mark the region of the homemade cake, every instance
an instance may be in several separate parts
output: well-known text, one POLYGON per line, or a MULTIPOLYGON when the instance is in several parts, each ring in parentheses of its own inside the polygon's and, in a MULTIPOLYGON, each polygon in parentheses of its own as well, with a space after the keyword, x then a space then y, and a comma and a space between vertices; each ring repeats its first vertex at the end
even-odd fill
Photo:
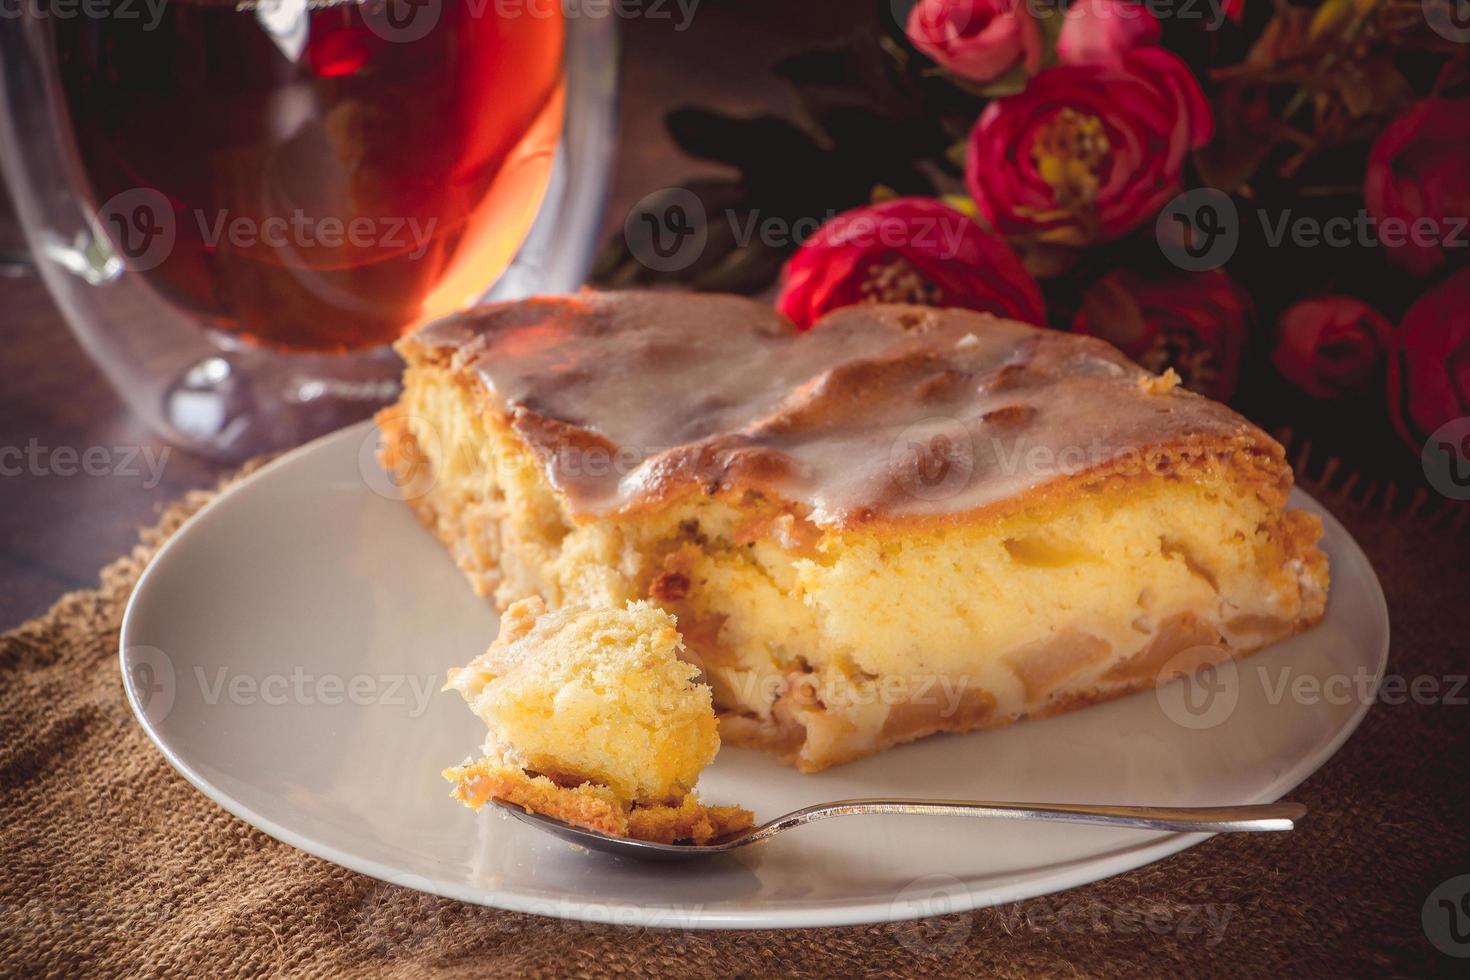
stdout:
POLYGON ((565 607, 549 614, 540 598, 514 602, 504 613, 499 636, 485 653, 464 668, 451 671, 446 689, 457 689, 489 729, 482 759, 444 771, 455 786, 455 796, 477 810, 491 797, 608 834, 665 842, 689 840, 699 843, 751 825, 751 814, 736 807, 706 807, 692 792, 699 774, 714 758, 720 745, 709 687, 696 681, 698 669, 679 658, 680 638, 670 615, 646 603, 630 603, 624 608, 565 607))
POLYGON ((420 518, 448 546, 475 588, 504 608, 519 599, 614 609, 644 599, 676 615, 689 657, 705 670, 726 742, 763 745, 810 771, 933 733, 996 726, 1112 698, 1226 657, 1242 655, 1308 627, 1323 615, 1328 576, 1315 516, 1284 510, 1292 476, 1280 445, 1232 411, 1144 370, 1101 341, 964 311, 880 304, 836 310, 803 334, 767 305, 736 297, 643 293, 586 294, 478 308, 431 325, 398 343, 408 363, 402 400, 381 414, 381 455, 420 518))

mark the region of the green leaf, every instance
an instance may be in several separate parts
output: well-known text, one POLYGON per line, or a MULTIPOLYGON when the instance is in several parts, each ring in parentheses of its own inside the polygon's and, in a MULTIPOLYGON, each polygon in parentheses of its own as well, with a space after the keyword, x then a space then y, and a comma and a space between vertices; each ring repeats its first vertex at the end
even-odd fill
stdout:
POLYGON ((983 85, 971 87, 978 94, 989 99, 1001 98, 1007 96, 1017 94, 1024 90, 1031 76, 1026 70, 1024 65, 1018 64, 1004 74, 983 85))

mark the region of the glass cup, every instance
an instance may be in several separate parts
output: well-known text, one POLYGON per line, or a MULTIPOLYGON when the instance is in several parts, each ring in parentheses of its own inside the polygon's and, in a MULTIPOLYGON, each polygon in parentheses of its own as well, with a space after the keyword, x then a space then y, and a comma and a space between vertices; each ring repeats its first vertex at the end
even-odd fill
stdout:
POLYGON ((366 416, 396 395, 400 364, 388 345, 406 330, 477 301, 575 289, 587 272, 598 229, 612 148, 616 61, 613 17, 567 16, 557 0, 94 0, 51 10, 52 0, 31 0, 0 24, 0 160, 34 264, 82 343, 132 409, 168 440, 195 451, 230 460, 293 445, 366 416))

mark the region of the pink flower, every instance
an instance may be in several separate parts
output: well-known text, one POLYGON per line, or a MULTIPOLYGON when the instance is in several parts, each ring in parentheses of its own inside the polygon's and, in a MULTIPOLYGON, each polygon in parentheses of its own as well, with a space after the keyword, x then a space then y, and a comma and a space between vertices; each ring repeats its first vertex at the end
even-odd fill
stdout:
POLYGON ((1430 434, 1449 421, 1470 415, 1470 267, 1463 268, 1428 292, 1407 311, 1394 335, 1388 374, 1388 408, 1395 427, 1414 453, 1419 453, 1430 434))
POLYGON ((1039 289, 1016 255, 999 239, 987 233, 967 215, 931 198, 908 197, 850 210, 832 219, 806 240, 787 263, 776 306, 804 330, 830 309, 866 302, 905 302, 936 306, 963 307, 1043 325, 1044 309, 1039 289))
POLYGON ((1210 109, 1190 70, 1176 56, 1159 47, 1138 47, 1119 53, 1113 63, 1057 65, 1036 76, 1023 92, 990 103, 971 134, 966 171, 966 184, 981 214, 1001 234, 1077 246, 1116 239, 1146 221, 1180 190, 1182 169, 1191 148, 1205 144, 1214 131, 1210 109))
POLYGON ((1284 377, 1310 396, 1321 399, 1334 399, 1363 387, 1382 363, 1392 330, 1391 324, 1378 312, 1357 298, 1340 295, 1328 295, 1298 302, 1282 314, 1278 324, 1278 337, 1271 361, 1284 377))
POLYGON ((1470 99, 1429 98, 1416 104, 1383 129, 1370 151, 1364 185, 1365 206, 1378 223, 1377 236, 1389 250, 1388 256, 1417 276, 1425 276, 1441 265, 1445 258, 1443 243, 1461 231, 1470 209, 1470 99))
POLYGON ((1124 0, 1078 0, 1067 10, 1058 40, 1057 51, 1059 62, 1073 64, 1096 63, 1115 63, 1122 53, 1130 48, 1157 44, 1161 36, 1161 25, 1153 13, 1144 5, 1124 0))
POLYGON ((1221 401, 1228 399, 1237 388, 1241 359, 1252 311, 1250 300, 1235 282, 1219 270, 1151 277, 1124 267, 1106 275, 1089 287, 1072 325, 1075 332, 1099 337, 1113 344, 1138 363, 1156 373, 1172 367, 1190 389, 1221 401))
POLYGON ((989 82, 1021 65, 1029 76, 1039 71, 1043 49, 1043 38, 1040 25, 1030 11, 1028 0, 922 0, 910 11, 905 30, 913 45, 954 74, 977 83, 989 82))

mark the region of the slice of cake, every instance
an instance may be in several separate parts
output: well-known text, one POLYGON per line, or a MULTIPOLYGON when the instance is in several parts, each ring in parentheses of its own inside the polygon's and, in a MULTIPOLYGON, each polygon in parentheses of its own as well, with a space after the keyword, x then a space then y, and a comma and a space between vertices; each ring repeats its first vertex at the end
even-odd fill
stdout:
POLYGON ((488 728, 483 759, 444 771, 459 799, 477 810, 493 797, 557 819, 613 835, 670 843, 687 839, 699 844, 751 825, 751 813, 736 807, 707 807, 692 792, 700 772, 714 759, 720 744, 709 687, 697 682, 698 668, 678 658, 682 643, 670 615, 645 603, 630 603, 623 609, 571 607, 548 613, 540 598, 514 602, 504 613, 500 633, 488 650, 468 666, 450 672, 448 687, 459 691, 488 728))
POLYGON ((587 294, 484 307, 437 323, 399 342, 408 364, 402 401, 381 414, 383 463, 396 470, 411 506, 451 550, 475 587, 502 606, 535 595, 551 606, 621 607, 645 599, 676 615, 690 656, 704 667, 726 741, 765 746, 812 771, 932 733, 996 726, 1116 697, 1223 658, 1242 655, 1311 626, 1323 614, 1328 576, 1316 517, 1284 509, 1292 478, 1280 445, 1232 411, 1141 369, 1104 342, 966 311, 878 305, 837 310, 803 334, 770 307, 742 298, 680 294, 587 294))

